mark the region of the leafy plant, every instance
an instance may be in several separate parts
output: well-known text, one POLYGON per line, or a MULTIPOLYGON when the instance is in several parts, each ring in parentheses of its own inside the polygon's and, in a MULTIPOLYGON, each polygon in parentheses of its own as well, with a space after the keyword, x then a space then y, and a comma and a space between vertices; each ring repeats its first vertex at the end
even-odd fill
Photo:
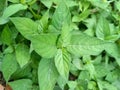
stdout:
POLYGON ((120 78, 120 39, 120 9, 119 4, 120 0, 58 0, 1 0, 0 11, 0 27, 1 31, 0 36, 0 71, 2 71, 6 84, 10 86, 14 90, 105 90, 119 90, 120 78))

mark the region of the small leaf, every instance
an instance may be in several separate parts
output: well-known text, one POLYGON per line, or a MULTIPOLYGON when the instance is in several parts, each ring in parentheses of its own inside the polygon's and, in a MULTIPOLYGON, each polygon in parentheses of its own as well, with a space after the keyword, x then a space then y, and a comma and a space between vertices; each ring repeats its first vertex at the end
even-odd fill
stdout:
POLYGON ((28 79, 19 79, 21 80, 17 80, 15 81, 9 82, 9 84, 12 88, 14 90, 31 90, 32 88, 32 81, 28 79))
POLYGON ((56 45, 57 35, 55 34, 41 34, 39 35, 35 35, 31 37, 31 39, 32 45, 34 49, 37 53, 43 57, 48 58, 54 57, 56 53, 57 50, 56 45))
POLYGON ((59 75, 56 68, 52 59, 42 59, 39 64, 38 72, 39 84, 40 90, 53 90, 54 87, 56 82, 57 82, 57 79, 59 75))
POLYGON ((64 50, 58 49, 57 53, 55 57, 55 65, 60 75, 66 80, 68 80, 69 73, 70 67, 71 58, 68 53, 68 52, 64 50))
POLYGON ((101 18, 99 19, 96 27, 96 34, 98 38, 103 40, 108 36, 110 35, 110 29, 108 21, 103 17, 99 17, 101 18))
POLYGON ((58 6, 57 9, 56 9, 54 14, 52 18, 52 25, 57 29, 55 30, 59 30, 57 31, 61 30, 63 25, 64 25, 64 23, 70 24, 71 22, 71 15, 69 9, 63 0, 58 6))
POLYGON ((82 21, 87 18, 90 13, 90 10, 85 10, 87 11, 83 11, 81 14, 73 16, 72 21, 73 22, 78 22, 82 21))
POLYGON ((3 44, 10 45, 12 42, 12 34, 8 26, 5 26, 2 32, 1 37, 3 44))
POLYGON ((20 17, 13 17, 15 18, 11 18, 11 20, 17 29, 25 38, 29 39, 30 36, 38 34, 38 24, 31 20, 31 19, 23 17, 22 18, 20 17), (21 22, 22 20, 22 24, 21 22))
POLYGON ((48 8, 50 8, 52 4, 52 0, 39 0, 48 8))
POLYGON ((13 73, 17 70, 18 66, 17 62, 15 58, 14 54, 6 54, 3 59, 2 66, 2 71, 5 79, 8 83, 8 81, 13 73))
POLYGON ((41 32, 47 32, 48 24, 49 15, 49 11, 45 12, 45 13, 42 17, 38 22, 39 25, 38 28, 39 26, 38 31, 41 32))
POLYGON ((20 66, 22 67, 27 64, 30 59, 30 56, 29 49, 26 45, 22 44, 18 44, 16 47, 15 51, 16 55, 16 58, 20 66))

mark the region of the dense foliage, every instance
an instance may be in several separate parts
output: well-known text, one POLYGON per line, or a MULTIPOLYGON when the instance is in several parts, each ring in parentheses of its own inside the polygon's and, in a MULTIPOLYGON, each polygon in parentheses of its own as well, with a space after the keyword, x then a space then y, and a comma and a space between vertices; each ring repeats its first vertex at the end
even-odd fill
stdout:
POLYGON ((6 84, 11 86, 13 90, 120 90, 120 0, 0 0, 0 62, 0 71, 2 71, 6 84))

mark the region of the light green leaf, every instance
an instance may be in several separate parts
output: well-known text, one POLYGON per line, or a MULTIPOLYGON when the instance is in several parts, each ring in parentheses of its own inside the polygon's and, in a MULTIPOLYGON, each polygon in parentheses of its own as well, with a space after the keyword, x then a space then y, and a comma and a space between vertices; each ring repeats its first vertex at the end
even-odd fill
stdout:
POLYGON ((69 24, 71 23, 71 15, 69 9, 63 0, 61 3, 60 2, 56 10, 55 11, 55 12, 52 18, 52 24, 56 29, 57 30, 61 30, 63 25, 66 23, 69 24))
POLYGON ((56 82, 59 75, 56 68, 54 64, 54 61, 51 59, 42 59, 39 64, 38 72, 39 86, 40 90, 53 90, 54 87, 56 82))
POLYGON ((0 17, 0 24, 6 24, 4 23, 8 22, 9 17, 16 13, 17 12, 21 10, 23 10, 27 9, 27 5, 19 4, 15 4, 8 6, 4 11, 2 17, 0 17))
POLYGON ((120 1, 116 1, 115 4, 116 8, 120 11, 120 1))
POLYGON ((86 19, 90 13, 90 10, 85 10, 87 11, 83 11, 81 14, 73 16, 72 21, 73 22, 78 22, 82 21, 86 19))
POLYGON ((32 81, 28 79, 19 79, 21 80, 17 80, 15 81, 9 82, 9 84, 12 88, 14 90, 31 90, 32 88, 32 81))
POLYGON ((105 51, 105 49, 109 43, 103 41, 94 37, 91 37, 85 34, 78 32, 74 33, 73 34, 71 37, 71 41, 69 45, 68 44, 67 48, 72 54, 79 56, 82 55, 96 55, 100 54, 104 49, 105 51))
POLYGON ((29 39, 30 36, 38 34, 38 24, 31 20, 31 19, 23 17, 13 17, 15 18, 11 18, 11 20, 17 29, 25 38, 29 39), (22 22, 22 23, 21 24, 21 22, 22 22))
POLYGON ((48 24, 49 15, 49 11, 45 12, 45 13, 42 17, 38 22, 39 26, 38 27, 38 31, 41 32, 47 32, 48 24))
POLYGON ((52 0, 39 0, 48 8, 50 8, 52 4, 52 0))
POLYGON ((14 54, 6 54, 3 59, 2 66, 2 70, 4 77, 6 81, 7 83, 13 73, 17 70, 18 66, 17 62, 15 58, 14 54))
POLYGON ((12 34, 8 26, 9 25, 5 26, 2 32, 1 37, 3 44, 10 45, 12 42, 12 34))
POLYGON ((71 25, 65 24, 64 24, 62 28, 61 34, 62 42, 62 47, 66 47, 70 42, 71 37, 71 33, 69 33, 73 30, 72 29, 71 25))
POLYGON ((43 57, 48 58, 54 57, 56 53, 57 50, 56 45, 57 35, 55 34, 42 34, 38 35, 35 35, 31 37, 31 40, 33 48, 37 53, 43 57))
POLYGON ((99 39, 105 40, 106 37, 110 35, 110 29, 108 21, 103 17, 100 17, 97 24, 96 29, 96 34, 99 39))
POLYGON ((58 49, 57 53, 55 57, 55 65, 60 75, 66 80, 68 80, 69 73, 70 67, 71 58, 68 53, 68 52, 63 49, 64 50, 58 49))
POLYGON ((97 75, 96 73, 96 77, 101 78, 107 75, 109 71, 109 70, 106 66, 105 68, 105 64, 101 64, 103 63, 96 65, 95 64, 95 68, 97 75))
POLYGON ((119 90, 120 88, 120 79, 117 80, 111 84, 113 85, 119 90))
POLYGON ((106 9, 108 6, 110 2, 111 1, 103 0, 87 0, 89 1, 95 6, 96 6, 102 9, 106 10, 106 9))
POLYGON ((98 80, 98 84, 99 90, 105 90, 103 89, 108 90, 118 90, 115 86, 105 81, 98 80))
POLYGON ((64 90, 64 88, 67 82, 63 77, 59 76, 57 80, 57 83, 59 87, 63 90, 64 90))
POLYGON ((18 44, 16 47, 15 51, 16 55, 16 58, 20 66, 21 67, 22 67, 27 64, 30 59, 30 55, 28 46, 27 46, 23 44, 18 44))
POLYGON ((79 70, 82 70, 83 68, 83 64, 82 60, 77 57, 73 57, 73 58, 72 62, 75 67, 79 70))
POLYGON ((82 70, 84 71, 81 71, 79 76, 78 79, 83 80, 90 80, 91 79, 88 71, 86 70, 82 70))
POLYGON ((105 49, 108 54, 113 57, 114 57, 119 66, 120 66, 120 53, 119 49, 115 43, 112 43, 108 45, 107 46, 105 49))
POLYGON ((67 83, 70 89, 71 90, 75 90, 75 89, 77 85, 77 81, 68 81, 68 83, 67 83))
POLYGON ((89 71, 90 77, 93 78, 95 77, 96 73, 95 68, 91 61, 89 61, 89 63, 88 61, 86 65, 85 63, 84 69, 89 71))
POLYGON ((2 17, 7 18, 19 11, 22 10, 23 10, 27 9, 27 5, 19 4, 15 4, 8 6, 4 11, 2 17))

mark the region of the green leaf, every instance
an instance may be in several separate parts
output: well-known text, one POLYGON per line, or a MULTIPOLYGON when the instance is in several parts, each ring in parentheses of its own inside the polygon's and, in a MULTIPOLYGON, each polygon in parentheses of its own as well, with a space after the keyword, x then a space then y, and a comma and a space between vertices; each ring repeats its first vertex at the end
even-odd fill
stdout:
POLYGON ((37 53, 43 57, 48 58, 54 57, 56 53, 57 50, 56 45, 57 35, 55 34, 41 34, 39 35, 35 35, 31 37, 31 41, 33 46, 33 48, 37 53))
POLYGON ((15 58, 14 54, 6 54, 3 59, 2 66, 2 70, 4 77, 6 81, 7 83, 13 73, 17 70, 18 66, 17 62, 15 58))
POLYGON ((75 90, 75 89, 77 85, 77 81, 68 81, 68 85, 70 89, 71 90, 75 90))
POLYGON ((39 26, 38 27, 38 31, 41 32, 47 32, 48 24, 49 15, 49 11, 45 12, 45 13, 42 17, 38 22, 39 26))
POLYGON ((82 60, 77 57, 73 58, 72 62, 75 67, 79 70, 82 70, 83 68, 83 64, 82 60))
POLYGON ((21 80, 17 80, 10 82, 9 83, 9 84, 12 88, 14 90, 31 90, 32 88, 32 81, 28 79, 19 79, 21 80))
POLYGON ((30 59, 30 55, 28 46, 27 46, 23 44, 18 44, 16 47, 15 51, 16 55, 16 58, 20 66, 21 67, 22 67, 28 63, 30 59))
POLYGON ((99 39, 105 40, 106 37, 110 35, 110 29, 108 21, 103 17, 101 16, 98 21, 96 28, 96 34, 99 39))
POLYGON ((103 41, 94 37, 91 37, 85 34, 79 32, 75 32, 71 37, 71 39, 70 43, 67 47, 68 50, 73 54, 78 56, 83 55, 96 55, 100 54, 103 50, 106 50, 104 49, 108 47, 107 46, 109 43, 103 41))
POLYGON ((108 45, 107 46, 105 49, 108 54, 113 57, 114 57, 119 66, 120 66, 120 52, 118 46, 114 43, 112 43, 108 45))
POLYGON ((116 1, 115 4, 116 8, 120 11, 120 1, 116 1))
POLYGON ((109 4, 109 1, 105 0, 87 0, 90 1, 93 5, 94 6, 98 7, 104 10, 106 10, 109 4))
POLYGON ((7 0, 10 2, 15 3, 19 3, 19 0, 7 0))
POLYGON ((40 90, 53 90, 54 87, 56 82, 59 75, 56 68, 54 64, 54 61, 51 59, 42 59, 39 64, 38 72, 39 84, 40 90))
POLYGON ((54 14, 52 18, 52 25, 57 29, 55 30, 59 30, 58 31, 62 29, 62 27, 65 23, 70 24, 71 22, 71 15, 69 9, 63 0, 58 6, 57 9, 56 9, 54 14))
POLYGON ((85 10, 87 11, 83 11, 81 14, 73 16, 72 21, 73 22, 78 22, 82 21, 86 19, 90 13, 90 10, 85 10))
POLYGON ((12 34, 8 26, 9 25, 5 26, 2 32, 1 37, 3 44, 10 45, 12 42, 12 34))
POLYGON ((90 76, 88 71, 86 70, 82 70, 84 71, 81 71, 79 76, 78 79, 83 80, 90 80, 90 76))
POLYGON ((13 17, 15 18, 11 18, 11 20, 17 29, 25 38, 29 39, 30 36, 38 34, 38 24, 31 20, 31 19, 23 17, 13 17), (21 22, 22 20, 22 24, 21 22))
POLYGON ((20 67, 12 74, 11 79, 15 79, 15 80, 23 78, 27 78, 26 77, 28 78, 31 74, 31 69, 32 71, 30 64, 28 64, 23 67, 22 68, 20 67))
POLYGON ((71 25, 65 24, 64 24, 62 28, 61 34, 62 42, 62 47, 65 47, 70 43, 71 35, 72 28, 71 25))
POLYGON ((67 82, 63 77, 59 76, 57 80, 57 83, 59 87, 63 90, 64 90, 64 88, 67 82))
POLYGON ((6 1, 5 0, 1 0, 0 7, 0 17, 3 13, 3 11, 6 5, 6 1))
POLYGON ((55 65, 60 75, 66 80, 68 80, 69 73, 70 67, 71 58, 67 51, 66 51, 63 49, 64 50, 58 49, 57 53, 55 57, 55 65))
POLYGON ((27 5, 19 4, 15 4, 8 6, 4 11, 2 17, 0 17, 0 24, 5 24, 8 20, 9 17, 17 12, 21 10, 23 10, 27 9, 27 5), (4 21, 4 22, 3 23, 3 21, 4 21))
POLYGON ((48 8, 50 8, 52 4, 52 0, 39 0, 48 8))
POLYGON ((108 90, 118 90, 115 86, 105 81, 98 80, 98 84, 99 90, 105 90, 103 89, 108 90))
POLYGON ((119 86, 120 82, 120 79, 116 80, 116 81, 112 83, 118 90, 120 89, 120 84, 119 86))
POLYGON ((102 64, 95 65, 95 69, 97 74, 96 75, 97 78, 101 78, 107 75, 109 71, 110 70, 106 67, 105 66, 105 65, 101 63, 102 64))

